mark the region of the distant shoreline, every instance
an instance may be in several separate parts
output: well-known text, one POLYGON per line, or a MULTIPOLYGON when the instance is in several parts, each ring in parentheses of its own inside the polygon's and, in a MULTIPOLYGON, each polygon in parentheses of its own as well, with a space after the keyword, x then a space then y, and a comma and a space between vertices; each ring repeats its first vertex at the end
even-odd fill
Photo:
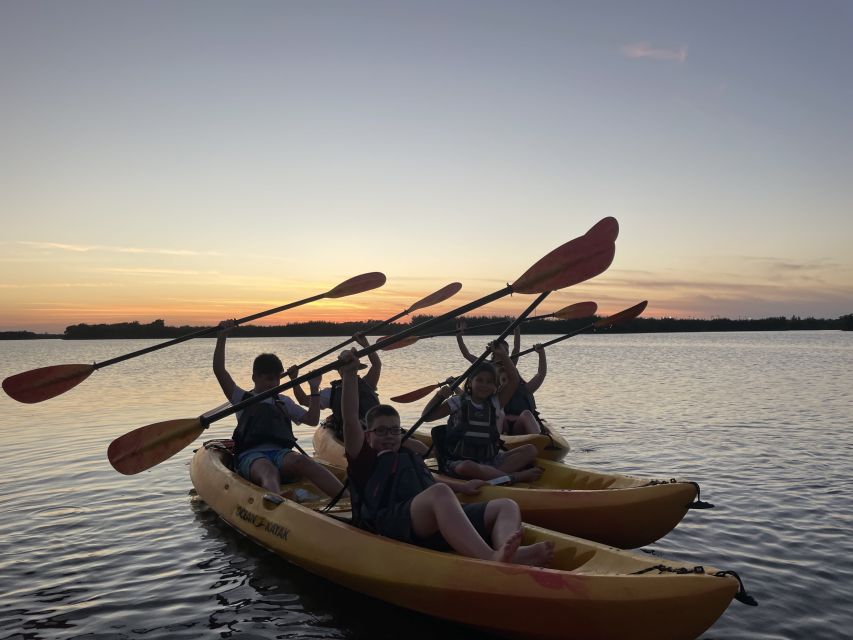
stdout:
MULTIPOLYGON (((801 318, 796 316, 733 320, 724 318, 710 319, 639 318, 607 330, 606 333, 658 333, 815 330, 853 330, 853 313, 834 319, 801 318)), ((211 326, 167 326, 162 319, 146 324, 137 322, 106 324, 80 324, 68 326, 62 334, 38 333, 27 331, 12 331, 0 332, 0 340, 64 339, 71 340, 98 339, 171 339, 204 330, 212 330, 211 326)), ((382 320, 370 320, 361 322, 309 322, 270 326, 239 326, 232 332, 232 337, 345 337, 360 332, 378 336, 389 335, 413 325, 398 323, 385 327, 379 332, 371 332, 370 328, 378 324, 382 320)), ((534 320, 523 324, 522 333, 526 335, 551 334, 566 334, 585 327, 599 317, 570 320, 534 320)), ((466 317, 467 326, 464 335, 498 335, 503 322, 509 323, 513 318, 502 316, 466 317), (498 323, 479 330, 477 324, 498 323)), ((454 334, 455 320, 440 323, 415 335, 422 335, 441 333, 454 334)), ((414 316, 411 323, 418 324, 434 316, 414 316)), ((199 337, 215 337, 215 330, 208 335, 199 337)))

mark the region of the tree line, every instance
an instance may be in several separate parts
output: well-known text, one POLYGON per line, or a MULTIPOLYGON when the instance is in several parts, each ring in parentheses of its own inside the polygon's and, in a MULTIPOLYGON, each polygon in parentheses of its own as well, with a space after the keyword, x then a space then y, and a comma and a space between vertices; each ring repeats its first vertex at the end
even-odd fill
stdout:
MULTIPOLYGON (((834 319, 803 318, 798 316, 755 319, 737 319, 719 318, 709 319, 637 318, 606 330, 607 333, 652 333, 752 331, 825 330, 840 330, 853 331, 853 313, 834 319)), ((27 331, 0 332, 0 339, 24 339, 47 338, 80 339, 171 339, 211 327, 207 326, 167 326, 164 320, 159 319, 150 323, 130 322, 103 324, 76 324, 67 327, 63 334, 38 334, 27 331)), ((271 326, 246 325, 237 327, 232 335, 236 337, 266 337, 349 336, 357 332, 365 332, 371 335, 389 335, 412 325, 408 323, 395 323, 376 332, 370 331, 371 327, 379 324, 381 320, 346 322, 313 321, 271 326)), ((595 316, 589 318, 569 320, 548 319, 532 320, 524 323, 523 334, 566 334, 586 326, 599 318, 595 316)), ((501 324, 492 324, 488 327, 478 328, 481 324, 510 322, 514 319, 509 316, 467 316, 465 335, 497 335, 501 330, 501 324)), ((453 333, 456 327, 456 320, 449 320, 416 334, 453 333)), ((435 316, 417 315, 412 317, 411 324, 418 324, 435 316)))

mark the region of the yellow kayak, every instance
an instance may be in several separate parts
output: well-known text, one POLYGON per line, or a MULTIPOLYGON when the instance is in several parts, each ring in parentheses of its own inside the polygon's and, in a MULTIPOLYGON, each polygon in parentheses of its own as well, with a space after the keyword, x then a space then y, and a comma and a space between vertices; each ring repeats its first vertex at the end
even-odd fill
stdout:
POLYGON ((473 559, 418 547, 366 532, 347 523, 346 501, 329 515, 317 512, 327 501, 311 483, 286 484, 284 495, 309 495, 306 503, 270 495, 262 488, 246 481, 225 466, 230 454, 207 444, 194 454, 190 476, 200 499, 207 503, 223 520, 263 546, 311 572, 349 588, 396 605, 510 637, 547 639, 568 638, 587 640, 623 638, 659 640, 696 638, 722 614, 738 590, 738 580, 708 567, 695 574, 691 565, 619 550, 525 524, 523 544, 549 539, 555 542, 555 559, 552 568, 539 568, 473 559))
MULTIPOLYGON (((545 470, 540 479, 532 483, 520 483, 510 486, 484 486, 478 496, 459 496, 463 502, 473 502, 502 497, 510 498, 519 504, 524 522, 624 549, 640 547, 652 543, 667 534, 679 524, 697 495, 697 485, 691 482, 659 481, 625 475, 602 473, 541 459, 536 464, 545 470)), ((315 456, 341 477, 346 467, 342 444, 329 429, 319 428, 314 433, 315 456)))
MULTIPOLYGON (((506 449, 512 449, 525 444, 534 444, 539 451, 538 457, 545 460, 560 461, 570 452, 570 446, 567 440, 555 430, 549 427, 549 435, 541 434, 533 434, 510 436, 500 436, 506 449)), ((315 455, 333 464, 345 467, 346 463, 343 457, 342 443, 334 438, 333 431, 328 427, 322 425, 315 430, 314 441, 315 455), (327 436, 331 436, 332 443, 328 441, 327 436)), ((412 437, 424 443, 429 447, 432 445, 432 438, 429 432, 416 431, 412 437)))

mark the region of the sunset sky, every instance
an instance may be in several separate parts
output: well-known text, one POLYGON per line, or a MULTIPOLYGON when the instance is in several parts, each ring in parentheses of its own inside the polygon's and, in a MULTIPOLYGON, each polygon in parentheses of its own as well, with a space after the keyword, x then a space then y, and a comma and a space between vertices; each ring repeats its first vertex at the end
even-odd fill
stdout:
MULTIPOLYGON (((383 319, 451 281, 463 282, 463 291, 434 311, 442 311, 500 288, 557 245, 581 234, 605 215, 618 218, 621 228, 613 265, 603 276, 553 295, 543 313, 585 299, 609 314, 648 298, 647 316, 711 317, 830 316, 853 313, 853 3, 844 1, 598 2, 350 2, 82 1, 3 0, 0 4, 0 330, 61 331, 71 323, 166 320, 167 324, 212 324, 320 293, 361 272, 383 271, 389 282, 376 292, 312 305, 261 321, 267 325, 311 319, 383 319)), ((519 296, 485 307, 481 313, 513 313, 531 298, 519 296)))

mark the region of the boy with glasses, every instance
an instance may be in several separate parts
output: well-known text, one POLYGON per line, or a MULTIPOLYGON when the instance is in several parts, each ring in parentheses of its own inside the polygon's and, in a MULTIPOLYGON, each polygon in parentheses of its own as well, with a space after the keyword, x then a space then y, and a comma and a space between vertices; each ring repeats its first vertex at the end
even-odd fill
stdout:
POLYGON ((521 524, 519 508, 513 500, 501 499, 462 506, 453 491, 474 495, 485 482, 480 480, 436 482, 420 457, 401 443, 402 432, 399 414, 390 405, 378 405, 366 413, 367 429, 363 429, 358 416, 357 358, 352 350, 341 353, 342 403, 345 447, 352 495, 354 523, 370 531, 405 542, 440 550, 454 550, 462 556, 545 567, 553 558, 553 542, 545 542, 521 547, 521 524))

